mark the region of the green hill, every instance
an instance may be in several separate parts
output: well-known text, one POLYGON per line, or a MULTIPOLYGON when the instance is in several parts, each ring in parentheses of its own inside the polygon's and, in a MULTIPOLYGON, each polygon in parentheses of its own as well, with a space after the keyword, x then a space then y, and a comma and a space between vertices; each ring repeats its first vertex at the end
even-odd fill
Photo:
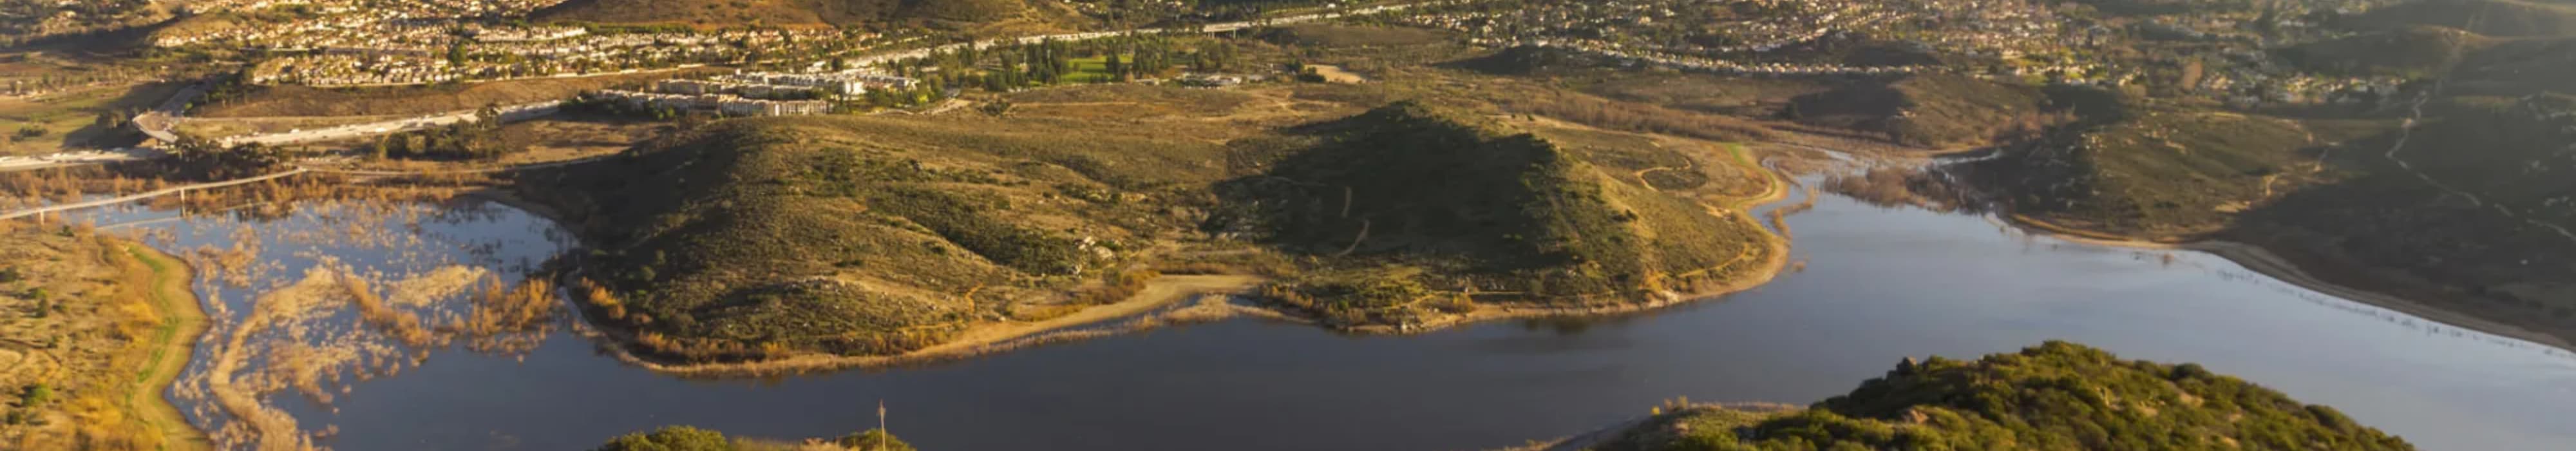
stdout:
POLYGON ((2456 29, 2437 27, 2408 27, 2398 30, 2369 33, 2337 39, 2299 45, 2280 51, 2286 59, 2310 71, 2361 76, 2388 75, 2415 77, 2428 77, 2441 75, 2470 54, 2494 44, 2494 40, 2456 29))
POLYGON ((532 17, 540 21, 632 24, 683 24, 701 26, 780 25, 852 25, 911 20, 937 20, 979 22, 998 20, 1015 16, 1028 9, 1022 0, 747 0, 722 2, 711 0, 571 0, 534 13, 532 17))
POLYGON ((2048 126, 2042 110, 2046 99, 2037 88, 2001 84, 1965 76, 1942 74, 1925 74, 1881 82, 1854 83, 1792 99, 1786 114, 1802 124, 1848 129, 1884 135, 1889 141, 1912 146, 1942 148, 1988 143, 1999 135, 2048 126))
POLYGON ((1589 449, 1604 451, 1667 451, 1813 449, 2143 450, 2147 449, 2406 450, 2414 448, 2401 439, 2356 423, 2331 407, 2303 404, 2278 392, 2232 377, 2215 374, 2195 364, 2171 365, 2120 359, 2108 352, 2056 340, 2016 353, 1991 355, 1971 362, 1933 357, 1918 364, 1909 358, 1883 377, 1866 381, 1853 391, 1800 410, 1777 412, 1691 405, 1665 411, 1589 449))
POLYGON ((2539 37, 2576 36, 2576 5, 2532 3, 2508 0, 2424 0, 2380 7, 2345 19, 2342 26, 2360 30, 2398 30, 2420 26, 2435 26, 2464 30, 2481 35, 2499 37, 2539 37))
POLYGON ((976 319, 997 315, 1009 317, 1079 301, 1076 288, 1149 241, 1145 234, 1187 229, 1189 222, 1166 213, 1159 187, 1208 183, 1218 172, 1203 164, 1220 154, 1215 146, 1194 140, 1118 136, 1051 122, 1027 122, 1004 128, 977 121, 931 121, 873 117, 820 116, 726 120, 681 137, 640 147, 623 160, 528 175, 521 192, 582 218, 576 223, 592 250, 587 277, 606 282, 628 298, 609 321, 668 338, 642 340, 649 349, 689 360, 761 358, 788 351, 891 355, 940 342, 976 319))
MULTIPOLYGON (((1265 173, 1232 181, 1219 188, 1240 208, 1223 226, 1246 229, 1285 251, 1341 259, 1352 272, 1288 282, 1294 303, 1349 322, 1388 323, 1430 313, 1414 307, 1464 289, 1518 294, 1514 298, 1559 304, 1642 299, 1755 270, 1772 257, 1767 235, 1750 221, 1716 217, 1693 199, 1656 190, 1653 178, 1606 170, 1595 158, 1619 158, 1610 152, 1646 152, 1657 148, 1651 141, 1582 147, 1463 113, 1403 102, 1317 129, 1325 141, 1276 160, 1265 173)), ((1666 152, 1640 155, 1680 173, 1706 177, 1688 157, 1666 152)), ((1606 140, 1632 136, 1597 132, 1588 136, 1606 140)))

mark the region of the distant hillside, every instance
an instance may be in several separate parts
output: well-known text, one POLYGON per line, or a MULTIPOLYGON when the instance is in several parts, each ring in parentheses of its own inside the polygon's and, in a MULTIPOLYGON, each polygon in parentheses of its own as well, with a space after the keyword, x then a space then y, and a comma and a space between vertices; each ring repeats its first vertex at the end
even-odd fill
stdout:
POLYGON ((2576 97, 2555 94, 2517 98, 2460 98, 2427 106, 2429 114, 2391 157, 2392 138, 2369 141, 2358 151, 2338 152, 2336 165, 2363 172, 2344 181, 2294 192, 2244 215, 2233 239, 2269 243, 2331 261, 2341 261, 2380 271, 2353 274, 2359 281, 2406 289, 2402 281, 2438 288, 2415 288, 2419 298, 2498 321, 2565 337, 2576 337, 2576 235, 2576 164, 2576 97))
POLYGON ((1604 451, 1704 451, 1790 449, 2129 450, 2163 449, 2410 450, 2412 446, 2401 439, 2357 423, 2328 406, 2302 404, 2278 392, 2191 364, 2171 365, 2120 359, 2108 352, 2056 340, 2015 353, 1990 355, 1971 362, 1933 357, 1918 364, 1909 358, 1883 377, 1868 380, 1849 393, 1820 402, 1807 409, 1784 412, 1704 406, 1675 406, 1589 449, 1604 451))
POLYGON ((2375 8, 2357 16, 2345 18, 2342 26, 2362 30, 2398 30, 2419 26, 2435 26, 2459 29, 2486 36, 2505 37, 2535 37, 2576 36, 2576 6, 2503 0, 2424 0, 2375 8))
POLYGON ((1507 48, 1488 55, 1463 60, 1451 63, 1454 67, 1496 75, 1514 75, 1518 76, 1563 74, 1581 70, 1601 68, 1616 63, 1610 59, 1583 52, 1544 47, 1523 45, 1507 48))
POLYGON ((2150 110, 2127 112, 2120 118, 2061 132, 2050 138, 2007 151, 2007 156, 1969 166, 1990 191, 2009 194, 2017 213, 2108 231, 2153 236, 2191 235, 2213 231, 2230 216, 2266 199, 2267 194, 2287 191, 2331 174, 2311 174, 2301 165, 2314 159, 2301 153, 2311 145, 2306 131, 2293 121, 2232 113, 2150 110))
POLYGON ((703 26, 778 25, 852 25, 904 20, 936 20, 978 22, 1010 18, 1028 9, 1022 0, 750 0, 730 1, 708 0, 570 0, 531 15, 538 21, 634 24, 682 24, 703 26))
POLYGON ((1630 177, 1655 170, 1607 170, 1591 158, 1613 158, 1613 148, 1628 152, 1653 151, 1651 141, 1587 150, 1465 114, 1401 102, 1324 128, 1327 142, 1278 159, 1265 174, 1233 181, 1219 188, 1241 208, 1231 220, 1289 252, 1429 269, 1425 271, 1359 266, 1359 274, 1294 281, 1288 285, 1329 318, 1378 323, 1394 316, 1427 314, 1403 307, 1472 285, 1475 290, 1514 293, 1537 302, 1566 303, 1591 299, 1621 301, 1662 296, 1661 290, 1692 291, 1692 286, 1757 270, 1772 258, 1767 234, 1748 220, 1716 217, 1692 199, 1660 192, 1653 185, 1682 189, 1705 182, 1704 168, 1683 155, 1642 154, 1691 179, 1662 183, 1663 176, 1630 177))
POLYGON ((2576 94, 2576 38, 2507 40, 2470 54, 2451 72, 2446 93, 2461 95, 2520 96, 2549 92, 2576 94))
POLYGON ((2412 77, 2428 77, 2439 76, 2474 52, 2494 44, 2494 40, 2453 28, 2431 27, 2409 27, 2398 30, 2369 33, 2344 38, 2298 45, 2280 51, 2285 58, 2305 69, 2319 72, 2362 76, 2389 75, 2412 77))
POLYGON ((1786 113, 1792 120, 1809 125, 1848 129, 1884 135, 1890 141, 1912 146, 1940 148, 1986 143, 2000 135, 2041 128, 2050 122, 2042 110, 2045 98, 2037 88, 2001 84, 1965 76, 1927 73, 1884 82, 1856 83, 1793 98, 1786 113))
POLYGON ((2560 337, 2576 336, 2576 176, 2576 96, 2544 94, 2513 97, 2448 97, 2428 103, 2410 131, 2397 120, 2293 121, 2234 113, 2154 109, 2059 131, 2048 139, 1963 168, 1982 191, 1999 194, 2016 213, 2065 227, 2142 239, 2173 240, 2219 239, 2260 245, 2328 281, 2395 295, 2455 312, 2560 337))

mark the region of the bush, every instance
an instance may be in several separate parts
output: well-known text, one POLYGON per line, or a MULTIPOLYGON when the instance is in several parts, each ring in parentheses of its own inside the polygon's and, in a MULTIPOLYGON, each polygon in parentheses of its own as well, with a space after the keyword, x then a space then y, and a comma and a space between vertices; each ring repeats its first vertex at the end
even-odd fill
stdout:
POLYGON ((721 433, 688 426, 667 426, 648 433, 629 434, 615 438, 594 451, 733 451, 737 448, 721 433))
POLYGON ((834 443, 840 446, 856 450, 875 451, 917 451, 914 447, 881 429, 870 429, 860 433, 848 435, 837 439, 834 443))

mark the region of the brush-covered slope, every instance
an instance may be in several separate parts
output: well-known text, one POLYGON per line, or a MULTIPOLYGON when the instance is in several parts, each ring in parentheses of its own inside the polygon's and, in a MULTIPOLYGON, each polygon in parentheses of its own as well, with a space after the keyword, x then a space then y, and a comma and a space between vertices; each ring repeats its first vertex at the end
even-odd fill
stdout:
MULTIPOLYGON (((1660 192, 1627 174, 1607 170, 1586 158, 1598 155, 1479 117, 1407 102, 1320 127, 1325 141, 1274 162, 1266 173, 1233 181, 1220 188, 1241 208, 1232 223, 1287 251, 1333 258, 1369 274, 1356 279, 1316 278, 1289 283, 1318 304, 1307 306, 1336 319, 1383 324, 1426 312, 1409 307, 1467 290, 1514 293, 1513 298, 1562 303, 1589 299, 1634 300, 1754 270, 1771 259, 1766 233, 1748 221, 1712 215, 1709 208, 1687 197, 1660 192)), ((1677 171, 1700 167, 1681 160, 1672 164, 1677 171)))
POLYGON ((591 249, 586 276, 606 282, 627 295, 621 312, 606 308, 609 321, 668 338, 640 340, 651 350, 690 360, 773 357, 791 351, 867 354, 899 353, 942 341, 974 320, 1065 306, 1075 288, 1148 241, 1144 234, 1185 229, 1190 221, 1172 217, 1141 190, 1214 179, 1213 146, 1202 143, 1099 134, 1039 121, 998 128, 978 120, 938 121, 836 116, 726 120, 666 142, 647 144, 619 161, 576 166, 556 174, 531 174, 522 191, 576 214, 591 249))
POLYGON ((2576 95, 2576 38, 2506 40, 2470 54, 2450 73, 2445 93, 2454 95, 2520 96, 2550 92, 2576 95))
POLYGON ((2424 282, 2432 288, 2406 291, 2410 296, 2497 321, 2564 337, 2576 337, 2576 97, 2552 94, 2517 98, 2462 98, 2426 107, 2432 118, 2419 122, 2400 147, 2383 138, 2358 151, 2337 152, 2336 164, 2365 173, 2344 181, 2291 193, 2244 216, 2252 225, 2233 239, 2278 245, 2301 253, 2378 270, 2353 274, 2354 283, 2424 282))
POLYGON ((1881 134, 1891 142, 1920 147, 1943 148, 1982 144, 2002 135, 2046 126, 2041 116, 2046 97, 2036 88, 2001 84, 1964 76, 1944 74, 1915 75, 1881 83, 1857 83, 1822 92, 1800 96, 1792 100, 1787 115, 1801 123, 1881 134))
POLYGON ((2121 359, 2105 351, 2055 340, 2017 353, 1991 355, 1971 362, 1934 357, 1918 364, 1909 359, 1883 377, 1864 382, 1859 388, 1801 411, 1767 412, 1715 407, 1684 407, 1661 413, 1592 449, 1607 451, 1833 449, 2122 450, 2173 449, 2406 450, 2414 448, 2401 439, 2357 423, 2329 407, 2301 403, 2278 392, 2192 364, 2172 365, 2121 359))
POLYGON ((2346 19, 2343 26, 2362 30, 2396 30, 2420 26, 2449 27, 2487 36, 2502 37, 2533 37, 2576 36, 2576 5, 2506 0, 2423 0, 2380 7, 2346 19))
POLYGON ((632 24, 682 24, 703 26, 782 25, 850 25, 909 20, 935 20, 981 22, 1010 18, 1028 9, 1022 0, 758 0, 736 1, 699 0, 571 0, 532 14, 536 19, 546 21, 632 24))
POLYGON ((2311 137, 2300 124, 2282 119, 2231 113, 2191 111, 2142 111, 2095 118, 2096 124, 2075 127, 2044 140, 2007 151, 2003 157, 1981 162, 1969 167, 1989 189, 2007 195, 2018 213, 2099 230, 2161 237, 2203 234, 2224 226, 2229 217, 2272 196, 2328 175, 2309 172, 2311 137))
POLYGON ((2437 77, 2471 53, 2491 45, 2496 41, 2475 34, 2451 28, 2418 26, 2389 31, 2368 33, 2299 45, 2282 50, 2282 55, 2302 68, 2325 73, 2361 76, 2384 75, 2415 77, 2437 77))

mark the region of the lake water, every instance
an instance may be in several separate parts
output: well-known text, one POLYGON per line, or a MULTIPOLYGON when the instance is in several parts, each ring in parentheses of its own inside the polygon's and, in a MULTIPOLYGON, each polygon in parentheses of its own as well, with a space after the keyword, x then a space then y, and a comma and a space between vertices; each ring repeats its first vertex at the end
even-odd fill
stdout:
MULTIPOLYGON (((671 424, 698 425, 737 435, 784 438, 833 436, 874 427, 880 400, 891 410, 891 431, 925 450, 1458 450, 1492 448, 1573 434, 1639 415, 1662 399, 1810 403, 1882 374, 1907 355, 1973 358, 2058 338, 2101 347, 2131 358, 2197 363, 2278 389, 2303 401, 2332 405, 2359 420, 2435 450, 2576 450, 2576 358, 2563 351, 2452 327, 2299 289, 2202 253, 2162 254, 2070 244, 2027 236, 1980 217, 1880 208, 1830 196, 1789 221, 1804 268, 1757 290, 1646 314, 1575 321, 1500 321, 1418 336, 1352 338, 1301 325, 1246 320, 1182 327, 914 368, 757 380, 688 381, 628 367, 597 353, 592 342, 560 332, 524 356, 442 351, 394 376, 358 382, 327 406, 289 393, 269 397, 308 430, 337 430, 317 443, 345 450, 579 450, 621 433, 671 424)), ((466 202, 464 213, 420 223, 427 244, 401 251, 344 246, 271 244, 266 257, 308 265, 320 253, 397 273, 461 262, 512 275, 565 246, 561 233, 537 217, 496 205, 466 202)), ((249 226, 265 235, 352 223, 299 213, 298 219, 249 226)), ((178 233, 177 249, 228 242, 226 233, 178 233)), ((133 228, 219 229, 200 220, 141 224, 133 228)), ((234 305, 250 296, 215 287, 234 305)), ((358 223, 359 227, 409 227, 408 223, 358 223)))

